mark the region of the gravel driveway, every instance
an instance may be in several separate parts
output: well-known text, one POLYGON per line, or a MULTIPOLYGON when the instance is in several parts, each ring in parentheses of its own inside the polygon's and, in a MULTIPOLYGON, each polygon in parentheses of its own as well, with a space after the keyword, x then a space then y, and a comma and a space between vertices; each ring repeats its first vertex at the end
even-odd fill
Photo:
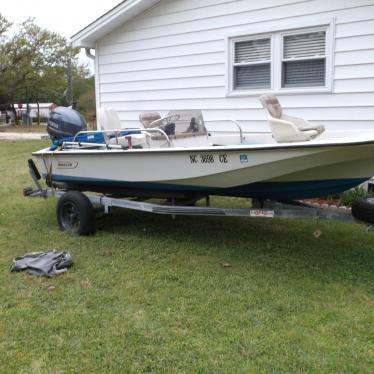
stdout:
POLYGON ((48 134, 38 133, 16 133, 4 132, 0 132, 0 140, 32 140, 49 139, 49 138, 48 134))

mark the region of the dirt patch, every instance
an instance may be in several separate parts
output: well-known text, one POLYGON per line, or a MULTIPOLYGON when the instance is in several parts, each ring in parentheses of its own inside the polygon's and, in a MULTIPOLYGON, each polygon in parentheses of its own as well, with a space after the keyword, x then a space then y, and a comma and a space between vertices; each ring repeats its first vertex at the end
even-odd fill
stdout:
POLYGON ((320 205, 326 204, 329 205, 334 205, 338 206, 341 205, 341 204, 339 199, 327 198, 314 198, 310 199, 304 199, 303 201, 309 204, 317 203, 320 205))

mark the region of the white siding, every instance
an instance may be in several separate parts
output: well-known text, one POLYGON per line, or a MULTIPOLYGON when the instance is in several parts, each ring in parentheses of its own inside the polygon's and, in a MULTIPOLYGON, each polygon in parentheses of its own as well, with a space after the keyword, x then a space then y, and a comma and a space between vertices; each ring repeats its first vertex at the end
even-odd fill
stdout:
POLYGON ((270 33, 274 27, 293 28, 293 23, 308 22, 320 19, 335 18, 335 35, 333 55, 334 63, 332 93, 325 93, 285 95, 279 96, 281 103, 289 114, 303 116, 311 120, 319 121, 331 127, 345 127, 366 128, 374 125, 374 0, 264 0, 260 1, 246 0, 161 0, 158 4, 106 36, 97 43, 96 60, 97 97, 98 105, 112 107, 117 110, 123 124, 136 125, 139 112, 148 110, 159 111, 163 114, 172 109, 203 109, 205 119, 217 123, 216 128, 226 128, 221 119, 230 118, 242 121, 250 128, 260 128, 266 130, 265 117, 257 96, 241 97, 226 97, 226 39, 228 35, 260 27, 270 33))

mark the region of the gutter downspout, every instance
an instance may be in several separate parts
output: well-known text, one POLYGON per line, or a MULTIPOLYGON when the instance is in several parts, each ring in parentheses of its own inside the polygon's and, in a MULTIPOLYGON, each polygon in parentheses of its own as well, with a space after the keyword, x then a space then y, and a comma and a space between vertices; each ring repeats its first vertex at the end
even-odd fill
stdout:
MULTIPOLYGON (((97 112, 99 105, 99 92, 98 94, 99 84, 98 65, 98 60, 95 55, 91 53, 92 48, 85 48, 85 54, 88 58, 92 60, 94 64, 95 84, 95 93, 96 113, 96 126, 97 130, 100 130, 100 126, 97 120, 98 116, 97 117, 97 112)), ((94 50, 96 54, 96 49, 94 49, 94 50)))
POLYGON ((87 57, 93 60, 95 60, 95 54, 94 56, 91 52, 91 48, 85 48, 85 53, 87 57))

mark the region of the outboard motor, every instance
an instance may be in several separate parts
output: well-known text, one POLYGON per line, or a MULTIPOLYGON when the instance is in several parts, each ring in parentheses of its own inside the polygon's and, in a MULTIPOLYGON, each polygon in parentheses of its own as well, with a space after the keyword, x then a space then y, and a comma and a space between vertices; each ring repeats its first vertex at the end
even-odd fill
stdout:
POLYGON ((73 109, 65 107, 57 107, 51 111, 48 121, 47 127, 47 131, 50 136, 52 140, 60 139, 68 137, 74 137, 79 131, 83 131, 87 130, 87 126, 86 122, 84 118, 80 113, 73 109))

